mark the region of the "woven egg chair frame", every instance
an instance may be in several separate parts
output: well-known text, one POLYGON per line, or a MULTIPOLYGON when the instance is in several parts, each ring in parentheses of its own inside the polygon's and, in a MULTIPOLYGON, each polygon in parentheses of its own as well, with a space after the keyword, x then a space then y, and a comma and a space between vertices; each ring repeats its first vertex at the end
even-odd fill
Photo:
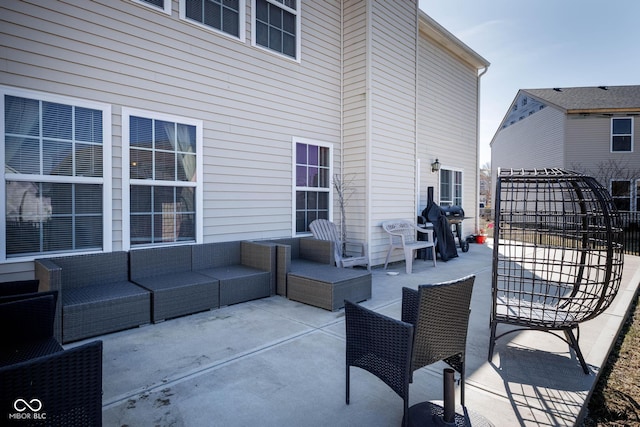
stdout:
POLYGON ((579 324, 597 316, 610 306, 620 287, 623 265, 622 229, 618 212, 608 191, 592 177, 575 172, 555 169, 500 169, 497 174, 494 225, 491 330, 488 358, 491 362, 497 338, 526 329, 538 330, 552 333, 565 341, 574 352, 585 374, 590 372, 579 346, 579 324), (505 331, 498 333, 499 324, 512 326, 505 331))

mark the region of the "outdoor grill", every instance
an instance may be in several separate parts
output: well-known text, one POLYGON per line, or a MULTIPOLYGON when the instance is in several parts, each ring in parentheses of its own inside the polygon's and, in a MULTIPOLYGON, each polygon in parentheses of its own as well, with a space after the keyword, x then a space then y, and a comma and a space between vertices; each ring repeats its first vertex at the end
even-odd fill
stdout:
POLYGON ((455 205, 450 205, 452 206, 441 207, 450 225, 451 225, 455 235, 458 239, 460 247, 463 252, 467 252, 469 249, 469 243, 462 236, 462 222, 465 217, 463 207, 455 205))

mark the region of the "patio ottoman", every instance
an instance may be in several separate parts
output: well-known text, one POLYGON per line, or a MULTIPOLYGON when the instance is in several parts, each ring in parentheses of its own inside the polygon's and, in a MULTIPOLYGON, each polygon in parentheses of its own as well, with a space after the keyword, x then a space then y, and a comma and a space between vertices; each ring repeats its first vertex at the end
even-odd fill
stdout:
POLYGON ((309 261, 297 260, 291 262, 291 270, 287 276, 287 298, 331 311, 335 311, 343 308, 345 299, 355 302, 363 301, 371 298, 372 286, 371 273, 365 270, 346 268, 338 268, 309 261))

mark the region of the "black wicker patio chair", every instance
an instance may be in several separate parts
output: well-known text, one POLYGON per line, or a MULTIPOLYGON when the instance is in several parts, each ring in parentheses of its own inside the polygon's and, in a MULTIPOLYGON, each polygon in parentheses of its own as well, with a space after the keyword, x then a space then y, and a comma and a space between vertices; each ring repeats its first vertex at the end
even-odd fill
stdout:
POLYGON ((397 320, 380 314, 354 303, 345 300, 346 348, 346 404, 350 403, 350 366, 362 368, 377 376, 404 400, 404 425, 409 423, 409 387, 415 370, 441 360, 445 361, 461 375, 461 405, 464 406, 464 370, 465 350, 471 297, 475 276, 469 276, 459 280, 431 285, 420 285, 417 290, 403 288, 402 313, 402 320, 397 320))
POLYGON ((39 357, 0 368, 0 412, 5 417, 3 425, 15 421, 15 425, 80 426, 102 426, 102 341, 94 341, 74 348, 39 357))
POLYGON ((593 178, 578 173, 556 169, 535 170, 499 170, 496 189, 492 290, 491 332, 488 359, 492 359, 496 340, 507 334, 527 329, 549 332, 564 340, 574 351, 586 375, 589 370, 578 344, 579 324, 600 314, 610 306, 620 286, 623 266, 622 230, 619 216, 609 192, 593 178), (497 331, 499 324, 511 325, 509 329, 501 333, 497 331))
POLYGON ((57 290, 39 293, 22 295, 14 295, 0 298, 0 367, 64 350, 54 336, 54 320, 56 312, 57 290))
POLYGON ((8 296, 22 294, 34 293, 38 291, 39 285, 39 280, 35 279, 36 280, 26 280, 12 281, 4 282, 0 283, 0 296, 8 296))

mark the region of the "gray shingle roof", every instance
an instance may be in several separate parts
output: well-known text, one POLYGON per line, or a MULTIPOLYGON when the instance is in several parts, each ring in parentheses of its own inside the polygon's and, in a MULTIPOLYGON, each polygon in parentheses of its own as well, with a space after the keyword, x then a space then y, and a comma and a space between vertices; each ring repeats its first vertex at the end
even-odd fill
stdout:
POLYGON ((585 87, 550 89, 523 89, 522 91, 527 93, 541 100, 555 105, 566 110, 593 110, 640 109, 640 86, 605 86, 601 87, 585 87))

